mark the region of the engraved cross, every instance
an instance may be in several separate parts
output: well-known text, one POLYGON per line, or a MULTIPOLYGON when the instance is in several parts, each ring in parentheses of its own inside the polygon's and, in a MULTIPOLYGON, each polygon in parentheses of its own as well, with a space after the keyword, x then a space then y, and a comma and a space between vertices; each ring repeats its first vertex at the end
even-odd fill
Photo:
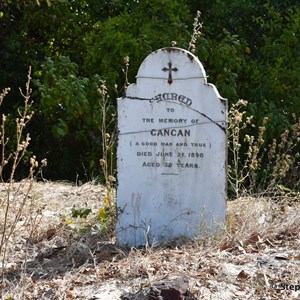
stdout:
POLYGON ((172 71, 177 72, 178 70, 178 68, 174 67, 176 68, 172 68, 172 64, 170 61, 168 64, 168 68, 166 67, 163 68, 162 71, 167 72, 167 71, 169 72, 168 77, 168 83, 171 84, 172 84, 173 80, 172 79, 172 71))

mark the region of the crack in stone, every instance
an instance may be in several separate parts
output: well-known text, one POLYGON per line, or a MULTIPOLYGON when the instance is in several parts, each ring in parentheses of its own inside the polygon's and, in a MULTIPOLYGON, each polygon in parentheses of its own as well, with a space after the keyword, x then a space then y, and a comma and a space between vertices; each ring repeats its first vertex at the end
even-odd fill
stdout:
POLYGON ((157 130, 174 129, 178 129, 187 128, 191 127, 205 124, 209 124, 213 123, 218 125, 223 128, 222 126, 217 123, 219 122, 223 123, 225 121, 214 121, 212 122, 204 122, 193 124, 178 126, 174 126, 158 128, 151 128, 151 130, 147 130, 135 131, 129 132, 119 133, 119 135, 127 135, 131 134, 146 133, 150 133, 152 129, 157 130))
MULTIPOLYGON (((223 124, 223 121, 215 121, 205 114, 191 107, 184 105, 184 104, 168 100, 160 100, 145 98, 135 97, 127 96, 123 98, 126 98, 135 100, 148 101, 151 103, 155 102, 156 101, 158 103, 164 101, 172 103, 176 105, 184 106, 185 107, 199 114, 210 121, 211 122, 202 122, 202 123, 187 125, 190 126, 203 124, 212 123, 219 127, 225 134, 226 132, 226 127, 224 127, 217 122, 222 122, 223 124)), ((181 127, 176 127, 160 128, 163 129, 182 128, 186 127, 184 126, 179 126, 181 127)), ((140 131, 143 132, 149 132, 147 131, 140 131)), ((139 130, 138 132, 135 133, 139 133, 139 130)), ((130 134, 129 132, 128 134, 130 134)))

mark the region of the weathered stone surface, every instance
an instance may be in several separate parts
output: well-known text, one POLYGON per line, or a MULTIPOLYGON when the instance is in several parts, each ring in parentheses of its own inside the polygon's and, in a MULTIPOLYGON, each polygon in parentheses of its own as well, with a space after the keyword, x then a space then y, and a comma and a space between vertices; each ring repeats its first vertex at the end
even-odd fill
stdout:
POLYGON ((173 288, 169 287, 166 287, 163 283, 162 285, 153 287, 151 290, 149 297, 149 300, 163 300, 161 299, 168 300, 184 300, 184 297, 181 292, 173 288))
POLYGON ((183 276, 173 276, 166 279, 161 282, 155 284, 151 287, 149 296, 149 300, 196 300, 189 292, 189 280, 187 277, 183 276))
POLYGON ((196 298, 190 293, 189 288, 189 281, 188 277, 181 275, 168 276, 168 277, 161 280, 154 281, 150 288, 145 288, 136 293, 126 293, 121 296, 121 300, 143 300, 141 299, 148 300, 196 300, 196 298))
POLYGON ((201 63, 193 54, 178 48, 163 48, 149 55, 141 65, 137 75, 137 83, 129 86, 125 97, 118 100, 118 125, 119 135, 117 156, 118 182, 117 196, 118 218, 116 234, 118 243, 136 246, 163 242, 174 237, 193 237, 217 231, 225 220, 226 178, 226 149, 227 105, 226 100, 222 99, 213 85, 207 83, 206 75, 201 63))

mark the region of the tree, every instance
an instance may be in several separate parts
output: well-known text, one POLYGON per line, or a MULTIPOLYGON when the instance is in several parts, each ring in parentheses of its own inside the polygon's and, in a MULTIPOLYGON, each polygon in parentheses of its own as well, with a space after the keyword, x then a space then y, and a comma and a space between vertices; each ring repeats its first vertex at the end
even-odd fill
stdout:
MULTIPOLYGON (((74 179, 77 172, 81 177, 87 172, 87 177, 96 176, 100 173, 100 167, 95 163, 101 156, 99 144, 101 118, 99 111, 99 96, 98 89, 104 79, 112 95, 109 112, 113 117, 113 107, 116 103, 116 98, 124 92, 125 75, 122 71, 124 56, 130 56, 130 67, 127 75, 129 81, 133 81, 139 65, 145 56, 157 48, 170 45, 172 40, 185 41, 189 38, 185 21, 189 15, 182 0, 175 2, 170 0, 158 1, 87 1, 25 1, 7 2, 4 13, 8 31, 4 34, 5 51, 8 55, 6 63, 13 62, 9 67, 10 71, 6 73, 7 80, 1 81, 8 84, 15 75, 13 63, 25 69, 29 64, 33 66, 35 83, 38 88, 34 94, 38 113, 31 127, 36 136, 32 146, 37 153, 48 156, 48 174, 55 179, 74 179), (19 47, 13 51, 6 51, 15 45, 19 47), (117 83, 118 89, 114 88, 117 83)), ((22 76, 22 71, 18 70, 18 76, 22 76)), ((19 78, 14 86, 20 82, 19 78)))
MULTIPOLYGON (((228 98, 230 106, 240 98, 249 99, 250 113, 254 116, 255 124, 260 124, 266 115, 270 118, 267 134, 266 143, 280 136, 280 127, 292 125, 292 113, 300 115, 299 90, 299 28, 300 10, 298 1, 288 0, 283 3, 273 0, 268 0, 262 6, 261 1, 216 0, 212 1, 180 0, 130 0, 126 1, 118 0, 65 0, 61 1, 47 0, 8 0, 0 4, 0 76, 1 88, 9 86, 15 91, 24 83, 29 65, 33 67, 33 79, 36 84, 33 96, 37 110, 36 119, 31 128, 35 135, 36 144, 32 143, 35 153, 39 153, 43 158, 47 153, 49 164, 48 169, 52 179, 74 179, 76 173, 83 177, 85 167, 89 174, 99 175, 100 170, 95 163, 101 156, 99 152, 99 124, 102 118, 97 112, 99 108, 99 94, 97 90, 104 80, 110 95, 110 115, 116 105, 116 98, 123 95, 125 83, 134 81, 139 66, 145 57, 153 51, 162 47, 171 46, 171 42, 176 41, 178 47, 188 48, 192 32, 193 18, 197 9, 202 12, 201 19, 203 23, 202 33, 196 46, 195 53, 203 64, 209 77, 208 81, 214 83, 223 97, 228 98), (129 70, 124 67, 124 57, 129 57, 129 70)), ((3 109, 13 114, 14 108, 19 104, 15 101, 17 97, 12 93, 3 109)))

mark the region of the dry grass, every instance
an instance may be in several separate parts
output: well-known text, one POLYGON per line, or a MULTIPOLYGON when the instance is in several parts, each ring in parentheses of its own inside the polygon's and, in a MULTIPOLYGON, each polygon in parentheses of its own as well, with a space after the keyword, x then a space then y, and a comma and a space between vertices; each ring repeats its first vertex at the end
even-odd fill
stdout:
POLYGON ((291 229, 289 230, 296 229, 300 223, 299 208, 299 196, 294 195, 289 197, 284 197, 278 201, 272 198, 269 199, 265 197, 261 198, 247 197, 249 198, 241 198, 232 202, 229 202, 228 207, 227 227, 228 231, 228 237, 236 241, 243 241, 247 237, 256 233, 262 237, 272 239, 272 236, 284 230, 291 229))
MULTIPOLYGON (((127 299, 147 299, 147 291, 156 282, 163 281, 171 275, 181 274, 189 278, 190 291, 198 299, 265 299, 297 299, 300 292, 271 289, 272 284, 299 284, 300 272, 299 262, 300 256, 300 196, 294 195, 277 201, 273 199, 248 197, 228 203, 227 231, 221 235, 201 240, 192 240, 177 239, 165 245, 136 249, 124 249, 115 246, 113 234, 101 232, 101 227, 95 227, 99 221, 97 214, 102 198, 106 196, 105 187, 91 183, 79 187, 66 183, 50 183, 34 183, 30 198, 23 210, 23 214, 10 241, 9 256, 5 263, 4 275, 1 285, 3 299, 120 299, 121 295, 127 295, 127 299), (89 207, 93 212, 84 219, 72 219, 71 212, 74 207, 78 209, 89 207)), ((5 184, 0 184, 0 197, 2 197, 5 184)))

